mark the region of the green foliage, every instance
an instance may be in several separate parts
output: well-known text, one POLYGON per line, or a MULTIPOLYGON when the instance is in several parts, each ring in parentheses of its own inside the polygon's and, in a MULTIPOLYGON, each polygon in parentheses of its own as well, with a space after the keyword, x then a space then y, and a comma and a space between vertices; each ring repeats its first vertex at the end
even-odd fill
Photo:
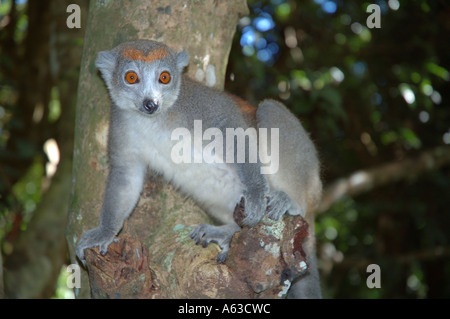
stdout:
POLYGON ((69 276, 73 273, 66 271, 67 265, 63 265, 57 282, 57 287, 55 293, 55 295, 51 298, 54 299, 73 299, 75 298, 74 294, 73 289, 68 288, 67 281, 70 280, 69 276))
POLYGON ((59 97, 59 93, 57 87, 53 87, 51 91, 51 98, 48 107, 49 109, 48 120, 51 124, 52 123, 58 120, 61 114, 61 106, 59 97))
POLYGON ((29 219, 30 215, 35 209, 37 205, 41 198, 41 189, 43 178, 45 175, 44 168, 41 160, 37 159, 31 166, 28 171, 23 178, 16 183, 13 187, 13 193, 18 202, 20 203, 23 208, 23 214, 28 217, 25 218, 26 222, 29 219))

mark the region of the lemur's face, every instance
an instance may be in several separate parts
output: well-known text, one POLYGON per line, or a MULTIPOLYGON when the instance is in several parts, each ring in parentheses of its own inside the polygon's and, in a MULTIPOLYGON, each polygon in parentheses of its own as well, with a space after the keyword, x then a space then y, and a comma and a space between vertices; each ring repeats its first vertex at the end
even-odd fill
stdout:
POLYGON ((188 63, 188 58, 187 54, 183 52, 178 54, 173 53, 170 49, 161 44, 151 41, 137 41, 124 44, 110 51, 101 52, 96 62, 96 64, 100 70, 110 91, 111 97, 118 107, 140 112, 146 115, 154 115, 171 107, 176 100, 179 92, 182 70, 188 63))

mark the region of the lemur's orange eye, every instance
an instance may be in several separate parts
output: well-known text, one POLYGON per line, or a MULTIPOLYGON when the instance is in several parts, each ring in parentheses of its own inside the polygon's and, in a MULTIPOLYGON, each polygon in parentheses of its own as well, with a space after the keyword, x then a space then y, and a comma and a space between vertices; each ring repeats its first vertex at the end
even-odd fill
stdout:
POLYGON ((139 82, 139 79, 136 73, 132 71, 125 73, 125 80, 130 84, 134 84, 139 82))
POLYGON ((170 82, 171 78, 170 74, 166 71, 165 71, 160 74, 159 82, 163 84, 168 84, 170 82))

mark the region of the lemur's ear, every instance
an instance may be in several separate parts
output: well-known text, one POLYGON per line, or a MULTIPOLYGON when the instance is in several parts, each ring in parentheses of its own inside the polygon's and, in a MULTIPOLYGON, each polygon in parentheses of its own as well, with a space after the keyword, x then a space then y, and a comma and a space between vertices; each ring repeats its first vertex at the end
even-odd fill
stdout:
POLYGON ((184 52, 177 53, 176 58, 177 67, 181 72, 189 63, 189 55, 187 52, 183 51, 184 52))
POLYGON ((107 85, 109 85, 111 81, 116 62, 116 57, 114 51, 101 51, 100 53, 99 51, 97 58, 95 62, 96 67, 99 69, 107 85))

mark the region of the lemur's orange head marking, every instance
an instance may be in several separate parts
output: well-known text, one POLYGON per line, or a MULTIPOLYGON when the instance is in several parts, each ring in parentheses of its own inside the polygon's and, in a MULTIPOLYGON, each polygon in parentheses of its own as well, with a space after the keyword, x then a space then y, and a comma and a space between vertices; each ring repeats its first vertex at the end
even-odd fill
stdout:
POLYGON ((165 48, 160 47, 150 51, 146 56, 142 51, 135 48, 129 47, 130 48, 125 48, 122 53, 123 57, 134 60, 138 60, 146 62, 152 62, 152 61, 160 59, 170 54, 169 53, 165 48))

